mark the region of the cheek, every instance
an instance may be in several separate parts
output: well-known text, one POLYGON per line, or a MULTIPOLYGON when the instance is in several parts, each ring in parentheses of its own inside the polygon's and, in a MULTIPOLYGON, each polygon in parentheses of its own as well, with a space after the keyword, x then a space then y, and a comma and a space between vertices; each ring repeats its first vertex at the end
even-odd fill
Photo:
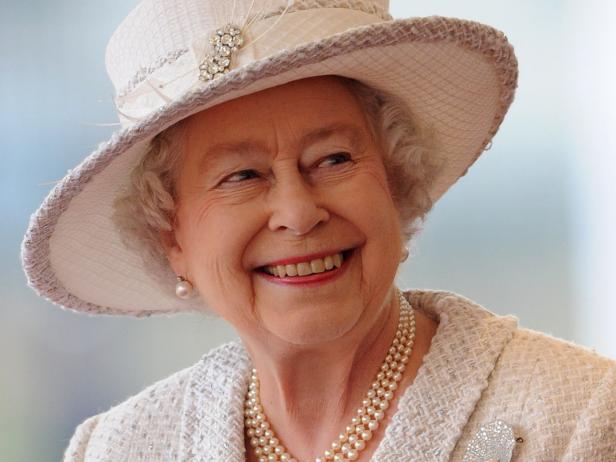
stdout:
POLYGON ((346 213, 350 220, 356 224, 365 234, 373 240, 372 244, 379 240, 388 249, 392 249, 392 239, 396 239, 400 234, 399 214, 391 195, 386 174, 381 161, 376 158, 363 166, 340 194, 340 203, 345 204, 346 213))
POLYGON ((391 196, 385 172, 380 162, 376 162, 363 170, 353 179, 352 190, 344 191, 344 213, 347 219, 364 235, 365 243, 361 256, 362 273, 364 274, 364 284, 371 286, 387 285, 388 280, 394 277, 399 265, 400 252, 402 245, 402 238, 398 211, 391 196))
POLYGON ((257 204, 231 205, 213 200, 187 211, 185 215, 187 224, 183 248, 187 258, 190 274, 205 302, 221 316, 228 319, 234 317, 232 306, 246 306, 252 298, 251 271, 243 266, 245 251, 264 224, 264 219, 257 204))
POLYGON ((370 189, 372 198, 370 202, 371 206, 371 213, 368 219, 372 221, 372 225, 384 238, 388 239, 391 245, 393 239, 400 236, 400 229, 399 212, 393 200, 385 172, 386 171, 371 171, 368 175, 372 188, 370 189))

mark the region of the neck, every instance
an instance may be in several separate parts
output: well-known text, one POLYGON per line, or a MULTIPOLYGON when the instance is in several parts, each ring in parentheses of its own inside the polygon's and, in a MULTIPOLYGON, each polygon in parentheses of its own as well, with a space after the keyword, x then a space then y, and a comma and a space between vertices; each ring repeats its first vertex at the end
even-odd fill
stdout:
POLYGON ((398 322, 399 305, 394 291, 394 296, 389 297, 376 315, 363 326, 359 325, 342 338, 324 345, 301 347, 294 345, 279 345, 275 342, 261 343, 243 339, 257 369, 260 383, 260 395, 266 416, 281 439, 303 460, 308 460, 322 453, 351 420, 374 379, 375 375, 383 361, 394 337, 398 322))

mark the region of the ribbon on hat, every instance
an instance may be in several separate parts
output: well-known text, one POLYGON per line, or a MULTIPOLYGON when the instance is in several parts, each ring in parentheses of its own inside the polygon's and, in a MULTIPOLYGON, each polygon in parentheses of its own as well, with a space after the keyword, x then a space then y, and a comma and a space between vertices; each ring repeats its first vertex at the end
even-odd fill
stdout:
POLYGON ((125 86, 119 90, 115 102, 117 111, 124 125, 131 125, 151 115, 173 101, 202 85, 208 85, 225 73, 285 49, 289 49, 304 43, 321 39, 349 29, 390 19, 390 14, 376 2, 364 0, 263 0, 254 1, 239 15, 235 13, 235 7, 231 14, 221 14, 216 25, 211 25, 180 48, 166 53, 146 66, 138 69, 125 86), (320 27, 305 27, 318 22, 322 22, 320 27), (281 31, 281 35, 271 32, 281 31))
MULTIPOLYGON (((180 87, 184 93, 192 89, 201 82, 208 82, 229 72, 235 53, 244 45, 246 32, 252 24, 274 14, 264 7, 257 13, 253 13, 254 0, 243 18, 234 18, 235 10, 232 14, 232 21, 218 28, 208 37, 198 37, 191 42, 189 49, 180 50, 162 58, 152 66, 139 71, 124 92, 116 97, 115 102, 117 112, 128 121, 137 122, 149 114, 141 115, 131 115, 125 112, 123 108, 129 107, 138 100, 150 100, 148 105, 157 103, 151 99, 157 99, 164 104, 173 101, 173 97, 165 93, 166 87, 180 87), (164 67, 169 64, 173 64, 173 75, 165 76, 164 67), (183 70, 178 73, 179 68, 183 70)), ((257 36, 248 42, 243 48, 247 48, 255 43, 272 30, 289 9, 291 4, 286 0, 286 6, 280 10, 276 11, 276 20, 257 36)), ((170 92, 178 95, 177 91, 170 92)))

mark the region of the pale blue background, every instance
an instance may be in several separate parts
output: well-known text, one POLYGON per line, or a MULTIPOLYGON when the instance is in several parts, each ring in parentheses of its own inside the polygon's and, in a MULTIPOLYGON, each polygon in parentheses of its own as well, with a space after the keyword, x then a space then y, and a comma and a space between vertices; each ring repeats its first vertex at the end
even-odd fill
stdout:
MULTIPOLYGON (((105 410, 156 380, 195 362, 206 350, 232 336, 231 329, 218 321, 190 316, 141 320, 86 317, 61 310, 36 297, 26 286, 19 260, 19 245, 29 217, 50 189, 49 183, 59 179, 111 133, 111 128, 95 125, 116 121, 112 103, 113 91, 104 72, 104 46, 115 27, 135 3, 131 1, 30 0, 6 2, 0 3, 0 131, 1 163, 0 200, 4 221, 0 233, 0 460, 59 460, 76 425, 88 416, 105 410)), ((567 101, 568 83, 590 78, 583 69, 567 65, 565 42, 573 29, 571 2, 523 0, 516 2, 434 0, 422 2, 392 1, 394 16, 441 14, 480 20, 506 31, 520 59, 520 87, 517 98, 492 147, 436 207, 411 259, 400 275, 402 285, 453 290, 474 299, 493 311, 518 315, 522 325, 594 347, 590 337, 576 327, 584 311, 576 274, 580 274, 579 254, 584 252, 584 233, 577 217, 595 198, 586 196, 578 180, 579 157, 567 114, 577 106, 567 101)), ((610 1, 589 3, 590 16, 603 17, 610 1)), ((601 319, 590 318, 586 332, 601 328, 601 319)), ((601 344, 605 354, 615 351, 611 339, 601 344)), ((592 21, 587 22, 583 33, 593 35, 592 21)), ((604 43, 607 56, 615 47, 604 43)))

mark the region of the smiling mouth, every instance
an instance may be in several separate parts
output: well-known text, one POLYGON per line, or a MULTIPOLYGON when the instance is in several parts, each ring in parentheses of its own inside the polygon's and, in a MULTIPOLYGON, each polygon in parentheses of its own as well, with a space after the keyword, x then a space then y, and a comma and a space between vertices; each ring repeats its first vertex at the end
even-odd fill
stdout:
POLYGON ((347 250, 320 258, 313 259, 309 261, 301 262, 295 264, 277 265, 268 265, 257 268, 257 271, 279 278, 287 278, 307 276, 314 274, 325 273, 339 269, 345 260, 350 257, 354 249, 347 250))

